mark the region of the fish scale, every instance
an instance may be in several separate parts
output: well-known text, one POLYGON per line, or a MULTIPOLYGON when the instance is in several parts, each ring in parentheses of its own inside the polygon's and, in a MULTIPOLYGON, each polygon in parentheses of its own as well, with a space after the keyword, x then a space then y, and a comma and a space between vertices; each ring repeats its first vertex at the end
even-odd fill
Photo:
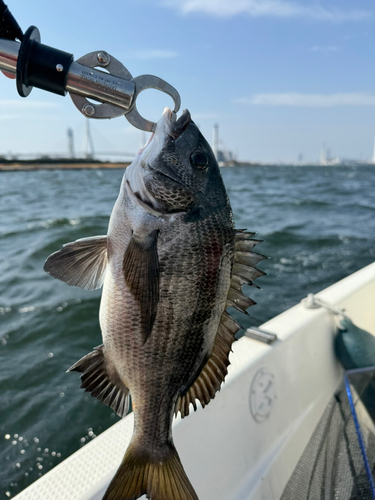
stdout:
POLYGON ((240 326, 225 310, 229 305, 243 312, 255 302, 242 294, 242 284, 249 284, 263 273, 254 267, 265 257, 252 251, 256 242, 250 233, 235 231, 230 205, 216 160, 209 145, 186 111, 179 119, 167 108, 158 123, 153 138, 139 154, 125 172, 120 191, 111 216, 107 236, 80 240, 66 245, 47 260, 45 268, 51 275, 68 283, 88 289, 103 287, 100 314, 103 344, 73 365, 68 371, 81 371, 82 387, 123 416, 127 412, 131 395, 134 415, 134 433, 123 460, 105 495, 103 500, 134 500, 145 494, 152 500, 197 500, 197 496, 183 468, 173 443, 172 430, 173 414, 179 412, 186 418, 192 405, 197 410, 196 398, 205 406, 214 398, 226 376, 231 347, 240 326))

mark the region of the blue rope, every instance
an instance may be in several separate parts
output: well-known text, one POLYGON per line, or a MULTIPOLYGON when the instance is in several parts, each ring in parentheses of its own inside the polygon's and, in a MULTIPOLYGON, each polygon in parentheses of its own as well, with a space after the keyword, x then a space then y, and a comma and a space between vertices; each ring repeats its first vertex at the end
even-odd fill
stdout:
POLYGON ((371 488, 372 494, 372 498, 375 500, 375 487, 370 466, 367 455, 359 423, 353 400, 349 381, 347 376, 345 374, 344 379, 345 385, 351 411, 355 427, 360 448, 365 467, 366 472, 371 488))

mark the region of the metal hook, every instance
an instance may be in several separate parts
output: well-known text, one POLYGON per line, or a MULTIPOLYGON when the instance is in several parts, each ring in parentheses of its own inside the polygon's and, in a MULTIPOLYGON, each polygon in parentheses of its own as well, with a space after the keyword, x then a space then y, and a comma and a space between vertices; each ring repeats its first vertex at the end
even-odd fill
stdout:
POLYGON ((72 63, 67 78, 66 88, 69 92, 74 104, 87 118, 113 118, 124 115, 132 125, 139 129, 152 132, 156 127, 156 123, 147 120, 140 115, 136 106, 136 99, 141 92, 147 89, 156 89, 168 94, 174 101, 174 113, 180 109, 181 100, 177 90, 161 78, 151 75, 143 75, 133 78, 131 74, 123 64, 105 51, 94 51, 80 58, 72 63), (95 69, 99 67, 106 69, 108 73, 95 69), (96 102, 89 101, 87 97, 93 98, 96 102))
POLYGON ((156 123, 145 119, 140 115, 136 106, 136 100, 141 92, 147 89, 154 89, 159 90, 169 95, 174 100, 174 112, 178 112, 181 105, 181 99, 177 90, 161 78, 151 75, 141 75, 130 80, 135 84, 135 91, 133 99, 134 103, 130 111, 126 112, 125 116, 130 123, 135 127, 145 131, 153 132, 156 127, 156 123))

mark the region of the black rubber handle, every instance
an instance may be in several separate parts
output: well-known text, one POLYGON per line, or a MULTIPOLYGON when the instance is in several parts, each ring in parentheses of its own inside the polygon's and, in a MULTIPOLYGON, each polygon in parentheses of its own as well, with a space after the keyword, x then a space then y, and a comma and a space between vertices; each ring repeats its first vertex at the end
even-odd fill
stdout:
POLYGON ((41 89, 63 96, 66 95, 65 87, 68 72, 73 60, 73 54, 67 53, 40 43, 40 35, 39 31, 36 27, 31 26, 24 35, 19 52, 17 63, 17 89, 20 96, 27 97, 34 86, 41 89))
POLYGON ((23 33, 20 27, 8 8, 2 0, 0 0, 0 38, 5 38, 10 40, 14 40, 19 39, 21 42, 23 38, 23 33))
POLYGON ((22 43, 18 54, 16 75, 17 81, 17 89, 20 96, 27 97, 34 86, 41 89, 63 96, 66 95, 65 87, 67 76, 70 66, 73 61, 73 55, 48 46, 40 43, 41 40, 39 31, 36 27, 32 26, 24 34, 3 0, 0 0, 0 38, 11 40, 19 39, 22 43))

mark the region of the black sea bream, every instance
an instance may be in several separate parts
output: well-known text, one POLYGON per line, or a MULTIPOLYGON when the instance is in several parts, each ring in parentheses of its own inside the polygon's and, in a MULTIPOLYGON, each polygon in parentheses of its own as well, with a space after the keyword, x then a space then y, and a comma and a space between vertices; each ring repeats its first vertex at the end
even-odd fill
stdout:
POLYGON ((198 498, 185 472, 173 443, 171 427, 174 413, 181 412, 182 417, 188 416, 190 402, 196 410, 196 399, 204 406, 216 395, 227 373, 228 356, 239 326, 225 310, 229 306, 244 311, 255 302, 241 293, 241 287, 263 274, 254 267, 264 257, 251 251, 258 241, 252 239, 252 234, 234 229, 231 209, 218 165, 210 147, 186 110, 177 121, 176 115, 166 108, 157 125, 154 135, 125 172, 118 197, 111 216, 107 236, 82 239, 66 245, 46 260, 45 271, 68 284, 91 290, 104 286, 99 315, 104 343, 69 369, 82 372, 82 387, 123 416, 127 413, 131 394, 134 417, 134 433, 122 463, 104 496, 105 500, 132 500, 144 495, 153 500, 190 500, 198 498))

